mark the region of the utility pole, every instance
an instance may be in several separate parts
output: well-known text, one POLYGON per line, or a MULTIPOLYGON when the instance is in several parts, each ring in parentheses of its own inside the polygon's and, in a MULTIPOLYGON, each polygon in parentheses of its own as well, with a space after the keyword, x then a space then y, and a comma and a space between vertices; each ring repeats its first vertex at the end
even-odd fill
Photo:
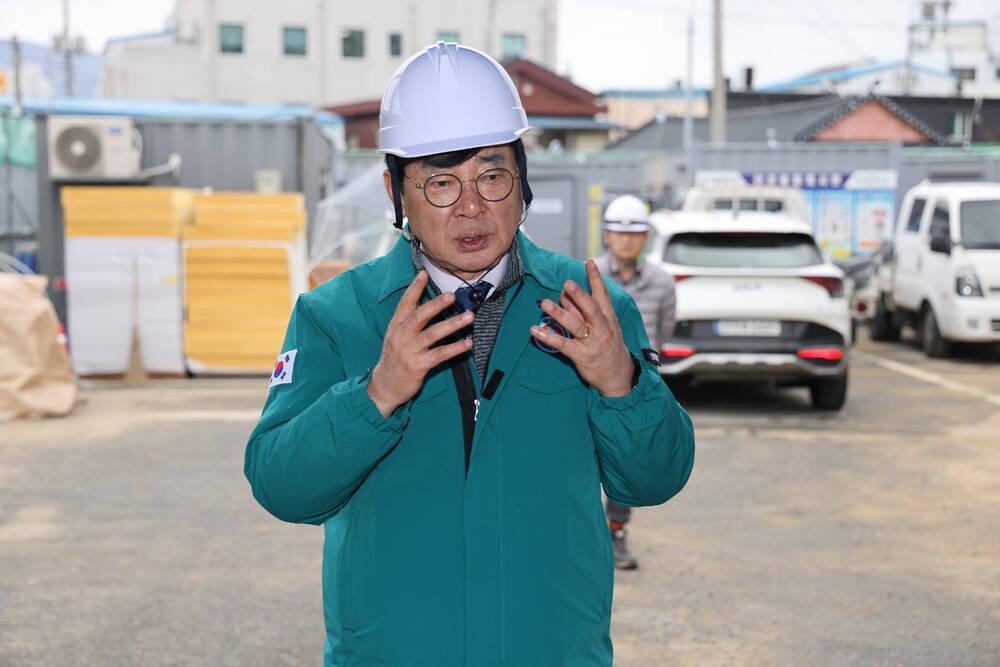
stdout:
POLYGON ((69 0, 63 0, 62 4, 63 8, 64 29, 63 34, 63 44, 62 42, 64 61, 64 89, 66 96, 73 96, 74 92, 73 87, 73 47, 70 36, 69 21, 69 0))
POLYGON ((496 22, 497 4, 498 0, 488 0, 487 35, 487 53, 495 58, 500 59, 500 55, 497 50, 496 45, 496 22))
POLYGON ((12 63, 14 86, 14 105, 13 110, 15 116, 19 116, 22 111, 21 60, 20 44, 16 35, 11 39, 12 57, 12 63))
POLYGON ((689 15, 687 25, 687 66, 685 92, 685 108, 683 122, 683 144, 685 152, 689 154, 693 143, 693 63, 694 21, 693 16, 689 15))
POLYGON ((714 63, 714 82, 711 103, 711 143, 716 144, 726 143, 726 96, 725 83, 722 70, 722 0, 713 0, 713 41, 714 63))

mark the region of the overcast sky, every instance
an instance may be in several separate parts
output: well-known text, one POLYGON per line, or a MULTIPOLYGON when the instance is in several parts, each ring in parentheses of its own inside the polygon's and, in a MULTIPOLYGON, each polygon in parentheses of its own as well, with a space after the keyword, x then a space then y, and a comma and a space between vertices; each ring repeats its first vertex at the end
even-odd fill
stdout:
MULTIPOLYGON (((898 61, 905 55, 905 25, 917 12, 918 0, 724 0, 724 68, 738 89, 742 87, 743 67, 754 66, 756 84, 767 84, 833 64, 854 62, 867 58, 898 61)), ((695 86, 711 85, 711 0, 559 0, 559 31, 558 70, 594 92, 610 88, 663 88, 686 76, 686 17, 693 15, 695 22, 695 86)), ((71 0, 71 32, 85 36, 90 51, 100 51, 108 37, 160 30, 173 5, 173 0, 71 0)), ((49 44, 52 34, 61 30, 61 0, 0 0, 0 37, 8 38, 15 33, 24 39, 49 44)), ((1000 0, 955 0, 951 15, 957 19, 990 19, 993 51, 1000 54, 1000 0)))

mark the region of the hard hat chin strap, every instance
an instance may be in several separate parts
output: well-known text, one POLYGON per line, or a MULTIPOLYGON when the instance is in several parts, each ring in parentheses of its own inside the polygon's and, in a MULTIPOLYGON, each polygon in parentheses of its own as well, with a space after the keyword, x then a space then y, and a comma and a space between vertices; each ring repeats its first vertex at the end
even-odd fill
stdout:
POLYGON ((401 195, 401 175, 402 167, 397 156, 388 153, 385 157, 386 165, 389 172, 394 213, 395 218, 394 227, 403 231, 403 218, 401 195))

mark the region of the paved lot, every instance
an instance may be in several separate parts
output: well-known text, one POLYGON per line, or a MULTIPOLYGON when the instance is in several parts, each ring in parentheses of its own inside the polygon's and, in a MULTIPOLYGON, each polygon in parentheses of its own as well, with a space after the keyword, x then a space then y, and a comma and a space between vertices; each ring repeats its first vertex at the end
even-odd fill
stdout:
MULTIPOLYGON (((928 360, 912 346, 862 343, 856 348, 848 407, 836 415, 814 413, 802 389, 700 387, 681 394, 699 430, 695 472, 685 492, 665 506, 637 511, 630 536, 642 569, 618 574, 613 625, 617 665, 1000 665, 1000 351, 967 350, 950 360, 928 360)), ((0 425, 0 665, 315 665, 321 652, 320 530, 281 524, 253 505, 241 473, 243 444, 265 392, 259 380, 160 381, 135 388, 116 383, 87 383, 80 408, 69 418, 0 425)))

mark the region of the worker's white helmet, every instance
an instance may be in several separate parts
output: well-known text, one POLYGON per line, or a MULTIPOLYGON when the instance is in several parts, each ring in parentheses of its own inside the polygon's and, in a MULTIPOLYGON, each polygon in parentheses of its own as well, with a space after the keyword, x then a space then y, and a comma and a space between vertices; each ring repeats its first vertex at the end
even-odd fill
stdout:
POLYGON ((526 116, 514 83, 501 65, 485 53, 453 43, 438 42, 416 54, 399 67, 385 89, 380 108, 379 152, 407 158, 513 142, 529 129, 526 116))
POLYGON ((611 201, 604 212, 604 229, 612 231, 629 232, 645 232, 650 229, 648 208, 640 199, 632 195, 622 195, 611 201))

